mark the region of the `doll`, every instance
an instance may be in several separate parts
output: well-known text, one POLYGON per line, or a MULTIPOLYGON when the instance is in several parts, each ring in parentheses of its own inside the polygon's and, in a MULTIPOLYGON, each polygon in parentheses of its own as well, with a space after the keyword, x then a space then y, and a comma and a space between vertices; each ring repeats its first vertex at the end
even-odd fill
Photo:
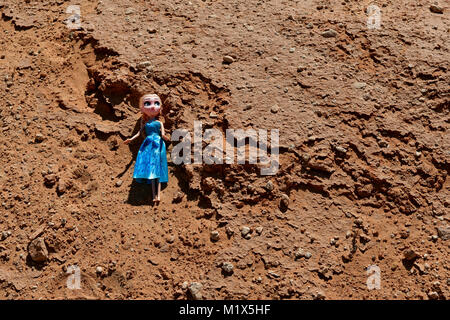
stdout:
POLYGON ((127 144, 138 138, 143 131, 146 137, 139 149, 134 169, 133 178, 139 183, 152 184, 153 204, 159 204, 160 200, 160 193, 161 183, 168 181, 168 171, 165 141, 169 140, 165 133, 164 127, 161 121, 155 119, 160 115, 161 107, 161 100, 159 96, 155 94, 144 94, 140 99, 139 104, 141 115, 139 132, 131 138, 125 140, 124 143, 127 144))

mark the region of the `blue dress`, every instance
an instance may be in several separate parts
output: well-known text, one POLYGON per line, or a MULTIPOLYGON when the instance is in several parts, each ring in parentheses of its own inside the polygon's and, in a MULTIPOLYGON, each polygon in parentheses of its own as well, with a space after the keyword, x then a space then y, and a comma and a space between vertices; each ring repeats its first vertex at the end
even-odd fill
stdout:
POLYGON ((161 123, 155 120, 149 120, 145 125, 145 129, 146 137, 139 149, 134 169, 133 177, 137 182, 142 183, 150 184, 152 179, 159 179, 159 182, 163 183, 168 181, 168 171, 166 149, 165 143, 161 136, 161 123))

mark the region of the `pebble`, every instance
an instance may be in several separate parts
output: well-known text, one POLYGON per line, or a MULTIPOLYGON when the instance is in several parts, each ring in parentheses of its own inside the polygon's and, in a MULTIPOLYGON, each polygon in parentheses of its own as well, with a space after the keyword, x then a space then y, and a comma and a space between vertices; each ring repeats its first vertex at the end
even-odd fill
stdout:
POLYGON ((268 181, 266 184, 265 189, 270 192, 273 191, 274 187, 273 183, 271 182, 273 181, 268 181))
POLYGON ((211 231, 210 235, 210 239, 213 241, 218 241, 220 237, 220 235, 218 231, 216 230, 212 231, 211 231))
POLYGON ((287 209, 289 205, 290 200, 288 196, 286 194, 282 194, 281 197, 279 205, 280 209, 287 209))
POLYGON ((354 88, 357 89, 361 89, 365 88, 367 84, 364 82, 354 82, 353 85, 354 88))
POLYGON ((194 282, 190 284, 188 288, 190 293, 194 299, 195 300, 200 300, 203 298, 202 293, 201 291, 203 287, 201 283, 195 282, 194 282))
POLYGON ((439 299, 439 295, 438 293, 434 291, 430 291, 428 294, 429 299, 431 300, 435 300, 439 299))
POLYGON ((273 113, 277 113, 279 110, 279 106, 276 104, 272 106, 271 111, 273 113))
POLYGON ((247 236, 250 232, 250 228, 246 226, 245 226, 241 228, 241 234, 243 237, 247 236))
POLYGON ((123 180, 118 180, 116 183, 116 187, 119 187, 123 184, 123 180))
POLYGON ((429 8, 432 13, 443 14, 443 8, 438 5, 434 4, 429 7, 431 8, 429 8))
POLYGON ((28 249, 29 254, 32 260, 36 262, 45 262, 48 258, 48 251, 44 242, 43 238, 37 238, 30 242, 28 249))
POLYGON ((326 38, 330 38, 335 37, 337 36, 337 32, 335 30, 331 29, 324 31, 321 35, 326 38))
POLYGON ((297 72, 301 72, 307 69, 306 68, 306 67, 301 65, 297 67, 297 72))
POLYGON ((295 47, 294 49, 293 47, 289 49, 290 54, 291 53, 294 53, 295 51, 295 47))
POLYGON ((2 240, 2 241, 6 239, 7 237, 11 235, 11 232, 9 231, 3 231, 1 234, 0 240, 2 240))
POLYGON ((230 64, 234 62, 235 60, 233 57, 229 56, 224 56, 223 58, 223 62, 227 64, 230 64))
POLYGON ((263 230, 263 227, 259 226, 261 227, 257 227, 255 230, 258 235, 262 235, 261 234, 263 230))
POLYGON ((404 259, 408 261, 410 261, 414 260, 420 256, 414 251, 415 250, 409 249, 404 252, 404 259))
POLYGON ((96 273, 99 274, 101 274, 103 272, 103 268, 100 266, 99 265, 96 269, 96 273))
POLYGON ((226 232, 229 237, 231 237, 234 233, 234 232, 231 227, 227 226, 226 228, 226 232))
POLYGON ((234 267, 232 263, 228 262, 224 262, 222 265, 222 269, 224 272, 224 273, 228 274, 232 274, 233 272, 234 267))
POLYGON ((441 237, 442 240, 446 240, 445 241, 450 239, 450 226, 448 225, 446 226, 438 227, 437 230, 439 237, 441 237))
POLYGON ((41 133, 37 133, 35 136, 35 140, 33 140, 37 143, 40 143, 44 141, 45 139, 45 138, 41 133))

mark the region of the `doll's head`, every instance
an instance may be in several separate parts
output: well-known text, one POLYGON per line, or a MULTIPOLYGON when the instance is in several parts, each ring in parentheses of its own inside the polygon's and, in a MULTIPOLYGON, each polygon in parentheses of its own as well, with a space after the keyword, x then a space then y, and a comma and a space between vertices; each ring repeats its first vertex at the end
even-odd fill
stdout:
POLYGON ((160 114, 161 108, 161 100, 159 96, 155 94, 144 94, 140 99, 140 104, 139 102, 141 112, 147 116, 148 117, 152 118, 156 117, 160 114))

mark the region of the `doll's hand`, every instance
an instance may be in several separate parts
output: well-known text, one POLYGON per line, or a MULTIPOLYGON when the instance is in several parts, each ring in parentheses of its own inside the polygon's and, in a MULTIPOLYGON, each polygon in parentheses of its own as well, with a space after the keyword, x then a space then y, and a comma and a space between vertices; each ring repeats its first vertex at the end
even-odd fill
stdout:
POLYGON ((132 140, 130 139, 126 139, 124 142, 124 144, 128 145, 131 141, 132 143, 132 140))
POLYGON ((167 135, 163 135, 162 137, 164 141, 165 140, 167 142, 171 141, 170 140, 168 136, 167 135))

